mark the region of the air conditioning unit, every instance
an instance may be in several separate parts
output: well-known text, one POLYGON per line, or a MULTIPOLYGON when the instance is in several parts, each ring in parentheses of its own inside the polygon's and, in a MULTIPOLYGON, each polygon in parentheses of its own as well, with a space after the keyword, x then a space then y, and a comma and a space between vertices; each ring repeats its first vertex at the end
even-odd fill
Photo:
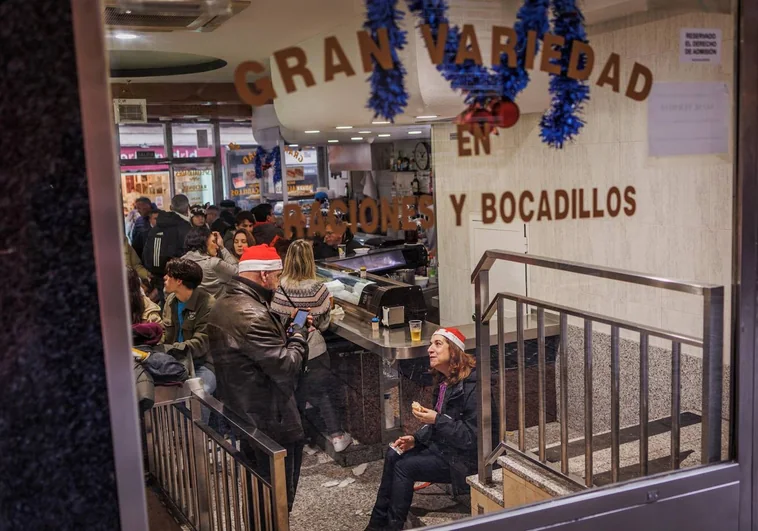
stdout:
POLYGON ((213 31, 232 17, 245 9, 251 4, 251 0, 104 0, 104 18, 106 26, 111 29, 151 32, 195 31, 206 32, 213 31))
POLYGON ((115 124, 138 124, 147 123, 146 99, 113 99, 115 124))

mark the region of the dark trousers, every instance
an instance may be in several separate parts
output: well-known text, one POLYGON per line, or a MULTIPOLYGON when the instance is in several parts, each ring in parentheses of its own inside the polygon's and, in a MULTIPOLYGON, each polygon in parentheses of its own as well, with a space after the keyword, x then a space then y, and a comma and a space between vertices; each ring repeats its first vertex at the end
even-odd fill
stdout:
MULTIPOLYGON (((291 511, 293 506, 301 469, 304 444, 303 440, 298 442, 282 445, 287 452, 285 459, 285 477, 287 493, 287 498, 289 511, 291 511)), ((251 460, 255 462, 255 471, 267 481, 271 480, 269 457, 263 452, 253 449, 245 439, 240 440, 240 448, 243 454, 251 460)))
POLYGON ((330 358, 328 352, 308 361, 307 370, 303 375, 299 384, 298 395, 298 404, 304 422, 307 418, 306 411, 306 401, 318 409, 325 426, 325 435, 329 436, 342 431, 341 415, 338 415, 338 409, 335 405, 333 396, 337 387, 337 382, 331 370, 330 358))
POLYGON ((402 530, 412 502, 414 483, 418 481, 440 483, 450 483, 451 479, 449 464, 443 459, 425 448, 421 449, 414 448, 400 456, 391 447, 386 453, 383 473, 376 501, 371 516, 370 523, 371 527, 395 530, 402 530))

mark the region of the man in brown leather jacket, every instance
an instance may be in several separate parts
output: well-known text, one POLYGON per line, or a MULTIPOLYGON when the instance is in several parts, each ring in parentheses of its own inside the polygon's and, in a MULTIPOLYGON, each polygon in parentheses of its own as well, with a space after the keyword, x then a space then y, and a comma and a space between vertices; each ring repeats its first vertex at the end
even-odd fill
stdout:
MULTIPOLYGON (((290 333, 269 307, 278 284, 283 264, 275 249, 266 245, 249 247, 240 259, 239 274, 228 283, 225 294, 218 299, 209 317, 209 336, 217 377, 217 395, 224 405, 248 423, 249 432, 257 428, 286 449, 285 470, 289 507, 291 511, 299 478, 304 442, 304 433, 295 396, 296 385, 308 355, 308 327, 294 326, 290 333)), ((241 451, 254 461, 263 477, 269 477, 269 458, 243 437, 241 441, 241 451)))

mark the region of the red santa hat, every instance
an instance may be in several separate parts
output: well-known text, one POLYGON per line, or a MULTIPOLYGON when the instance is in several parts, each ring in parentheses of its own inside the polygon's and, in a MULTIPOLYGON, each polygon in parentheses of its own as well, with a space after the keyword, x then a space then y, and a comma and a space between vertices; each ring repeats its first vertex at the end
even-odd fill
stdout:
POLYGON ((446 328, 441 328, 435 331, 433 335, 440 335, 446 338, 450 342, 455 345, 460 349, 465 351, 465 337, 457 328, 451 327, 446 328))
POLYGON ((282 261, 279 255, 275 249, 265 244, 248 247, 241 255, 238 272, 243 272, 262 271, 275 271, 283 269, 282 261))

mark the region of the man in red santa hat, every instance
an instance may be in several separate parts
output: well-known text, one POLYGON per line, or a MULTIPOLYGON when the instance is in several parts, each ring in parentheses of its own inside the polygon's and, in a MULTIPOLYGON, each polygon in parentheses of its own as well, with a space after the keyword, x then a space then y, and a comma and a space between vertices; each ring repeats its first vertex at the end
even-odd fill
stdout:
MULTIPOLYGON (((296 382, 308 358, 308 331, 311 317, 305 326, 292 325, 289 330, 270 309, 270 303, 279 284, 279 278, 283 268, 282 261, 276 250, 266 244, 249 247, 242 255, 239 265, 239 275, 232 278, 227 285, 226 292, 217 301, 210 315, 208 328, 211 352, 213 352, 217 379, 217 394, 225 406, 249 423, 248 430, 259 429, 286 449, 285 470, 289 507, 291 511, 299 478, 304 442, 304 433, 295 397, 296 382)), ((241 437, 241 451, 256 462, 260 473, 265 477, 270 477, 268 456, 255 450, 250 442, 241 437)))

